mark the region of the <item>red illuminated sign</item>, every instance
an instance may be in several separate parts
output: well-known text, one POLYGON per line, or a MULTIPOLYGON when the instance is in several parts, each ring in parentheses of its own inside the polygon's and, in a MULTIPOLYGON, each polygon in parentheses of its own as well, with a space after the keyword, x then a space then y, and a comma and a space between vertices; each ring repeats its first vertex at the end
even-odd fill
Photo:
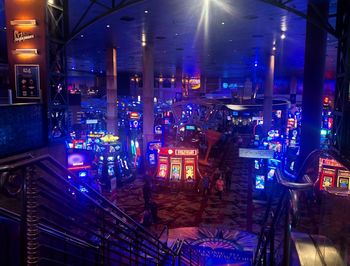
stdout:
POLYGON ((131 112, 130 114, 130 118, 133 119, 140 119, 140 114, 137 112, 131 112))

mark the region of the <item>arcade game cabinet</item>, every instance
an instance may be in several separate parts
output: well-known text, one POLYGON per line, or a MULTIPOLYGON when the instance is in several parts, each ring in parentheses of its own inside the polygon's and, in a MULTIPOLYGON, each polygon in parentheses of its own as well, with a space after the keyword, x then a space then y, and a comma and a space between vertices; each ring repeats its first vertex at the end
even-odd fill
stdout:
POLYGON ((184 184, 188 183, 194 184, 197 179, 201 177, 198 167, 198 149, 174 148, 159 148, 157 172, 156 178, 161 181, 173 183, 184 184))

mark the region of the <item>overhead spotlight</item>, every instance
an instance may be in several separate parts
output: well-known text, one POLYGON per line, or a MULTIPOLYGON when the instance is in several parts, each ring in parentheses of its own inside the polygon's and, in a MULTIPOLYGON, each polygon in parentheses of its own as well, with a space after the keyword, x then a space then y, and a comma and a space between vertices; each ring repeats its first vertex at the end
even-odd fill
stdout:
POLYGON ((258 63, 256 61, 254 64, 254 67, 257 67, 258 65, 258 63))
POLYGON ((82 34, 79 36, 82 38, 85 36, 82 34))
POLYGON ((282 33, 280 37, 281 37, 282 40, 286 38, 286 37, 285 33, 282 33))
POLYGON ((147 14, 150 12, 147 10, 145 10, 144 13, 147 14))
POLYGON ((110 25, 108 24, 105 26, 108 28, 110 28, 110 25))
POLYGON ((142 46, 145 47, 146 46, 146 42, 142 42, 142 46))
POLYGON ((272 50, 273 49, 274 52, 276 50, 276 46, 273 46, 272 50))
POLYGON ((226 24, 224 23, 226 22, 221 22, 222 25, 226 24))

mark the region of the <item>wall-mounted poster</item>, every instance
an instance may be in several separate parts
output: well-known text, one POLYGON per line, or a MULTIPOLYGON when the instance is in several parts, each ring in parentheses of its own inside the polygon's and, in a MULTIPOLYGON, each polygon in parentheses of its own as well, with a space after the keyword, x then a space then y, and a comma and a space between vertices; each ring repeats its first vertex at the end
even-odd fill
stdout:
POLYGON ((39 69, 39 65, 28 65, 16 64, 15 67, 16 97, 18 98, 39 99, 40 97, 40 90, 39 69))

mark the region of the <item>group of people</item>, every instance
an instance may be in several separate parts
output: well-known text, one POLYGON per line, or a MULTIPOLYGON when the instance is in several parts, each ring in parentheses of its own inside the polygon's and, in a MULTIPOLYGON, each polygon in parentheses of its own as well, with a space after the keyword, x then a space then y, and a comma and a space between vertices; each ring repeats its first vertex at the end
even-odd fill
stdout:
POLYGON ((231 186, 232 175, 232 171, 230 167, 226 166, 226 167, 223 172, 218 168, 217 167, 212 176, 209 176, 208 172, 205 172, 204 174, 202 183, 203 187, 203 197, 207 197, 211 192, 216 191, 217 194, 221 201, 224 190, 229 191, 231 186))

